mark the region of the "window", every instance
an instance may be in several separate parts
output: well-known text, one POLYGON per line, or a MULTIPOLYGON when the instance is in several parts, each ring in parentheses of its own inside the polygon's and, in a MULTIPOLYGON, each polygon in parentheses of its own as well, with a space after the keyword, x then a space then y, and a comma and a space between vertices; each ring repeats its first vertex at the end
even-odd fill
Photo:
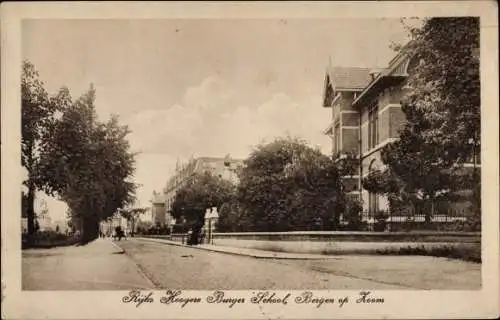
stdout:
POLYGON ((340 130, 340 124, 338 121, 335 125, 334 130, 334 143, 335 153, 339 153, 341 150, 340 130))
POLYGON ((369 110, 368 121, 369 121, 368 126, 368 145, 369 149, 371 149, 375 147, 378 143, 378 110, 379 112, 378 103, 369 110))
MULTIPOLYGON (((377 213, 378 209, 378 195, 375 193, 369 192, 368 204, 369 216, 373 216, 377 213)), ((375 163, 376 159, 373 159, 370 163, 368 170, 369 174, 371 174, 376 170, 375 163)))

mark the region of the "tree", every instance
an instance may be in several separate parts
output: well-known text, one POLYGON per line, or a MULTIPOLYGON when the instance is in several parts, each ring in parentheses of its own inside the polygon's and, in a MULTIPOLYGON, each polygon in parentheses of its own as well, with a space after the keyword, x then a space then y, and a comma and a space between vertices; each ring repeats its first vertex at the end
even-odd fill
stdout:
POLYGON ((478 51, 479 47, 479 19, 472 17, 456 17, 452 18, 431 18, 426 20, 421 28, 409 28, 412 38, 409 44, 401 50, 417 63, 410 69, 402 104, 402 108, 407 120, 400 132, 399 139, 382 149, 382 160, 387 166, 387 170, 375 172, 364 181, 363 186, 370 191, 387 194, 392 205, 411 203, 419 211, 424 212, 428 222, 435 211, 436 203, 442 200, 453 201, 457 199, 457 191, 467 188, 475 190, 478 183, 478 169, 475 165, 472 176, 464 169, 463 164, 474 158, 474 164, 480 145, 480 88, 478 51))
POLYGON ((23 218, 27 218, 28 199, 27 195, 25 192, 21 192, 21 200, 22 198, 21 207, 21 217, 23 218))
POLYGON ((128 222, 130 226, 131 232, 131 233, 132 238, 136 229, 136 225, 140 218, 140 216, 148 211, 148 208, 129 208, 127 209, 123 209, 119 210, 121 216, 125 218, 128 222))
POLYGON ((193 238, 197 235, 204 223, 204 216, 207 208, 215 207, 220 208, 225 203, 230 201, 234 194, 235 187, 231 182, 222 178, 215 176, 208 171, 203 173, 196 173, 189 178, 184 186, 177 192, 172 205, 172 216, 179 221, 183 218, 192 226, 193 232, 193 238))
POLYGON ((230 200, 222 205, 219 211, 219 218, 217 224, 217 230, 221 232, 242 232, 247 231, 252 229, 252 225, 251 220, 248 216, 246 211, 242 208, 241 204, 237 200, 235 196, 234 198, 230 200))
POLYGON ((140 219, 136 222, 137 232, 137 233, 141 234, 147 234, 153 227, 153 223, 150 221, 144 221, 140 219))
POLYGON ((56 106, 50 98, 43 86, 43 82, 39 79, 39 75, 34 66, 28 61, 23 61, 22 67, 21 86, 21 120, 22 124, 21 141, 21 158, 22 166, 27 170, 28 178, 23 183, 27 188, 26 198, 22 198, 25 205, 29 240, 35 232, 35 217, 34 206, 35 194, 38 188, 36 175, 39 158, 39 150, 42 139, 46 136, 46 131, 53 120, 53 116, 56 110, 56 106))
POLYGON ((282 231, 307 229, 320 219, 323 225, 331 229, 338 228, 340 216, 345 204, 341 179, 341 173, 334 162, 318 150, 310 148, 302 141, 288 137, 277 139, 271 143, 259 145, 250 155, 240 173, 240 183, 237 190, 237 198, 246 216, 250 221, 252 231, 282 231))
POLYGON ((126 126, 119 125, 116 115, 106 122, 98 122, 95 110, 95 91, 91 85, 90 90, 73 103, 69 103, 63 111, 61 118, 51 127, 50 138, 45 142, 40 163, 40 172, 41 180, 45 181, 45 191, 50 194, 58 196, 67 203, 72 213, 72 218, 81 221, 82 236, 81 240, 84 244, 98 237, 98 227, 99 221, 106 219, 133 201, 136 185, 129 180, 133 175, 135 168, 134 154, 129 151, 129 144, 126 138, 130 131, 126 126))

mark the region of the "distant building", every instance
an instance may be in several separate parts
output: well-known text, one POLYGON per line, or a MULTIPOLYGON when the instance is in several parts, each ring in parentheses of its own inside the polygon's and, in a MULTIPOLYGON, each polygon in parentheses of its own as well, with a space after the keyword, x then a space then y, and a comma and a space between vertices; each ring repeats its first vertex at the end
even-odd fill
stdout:
POLYGON ((56 231, 56 230, 60 232, 61 233, 66 233, 68 229, 67 221, 65 220, 54 220, 52 224, 52 230, 56 231))
POLYGON ((118 213, 116 213, 111 217, 104 221, 100 221, 100 231, 106 235, 113 235, 115 232, 115 228, 119 226, 125 233, 126 234, 130 234, 130 229, 128 221, 122 216, 118 213))
POLYGON ((171 210, 177 191, 184 186, 188 179, 193 175, 197 173, 210 172, 214 175, 234 183, 238 183, 237 171, 243 164, 243 160, 233 159, 229 156, 223 157, 202 157, 190 159, 187 163, 181 165, 178 162, 174 175, 168 181, 162 193, 154 193, 152 202, 153 208, 153 223, 170 226, 176 222, 171 215, 171 210))
POLYGON ((39 229, 40 231, 44 231, 53 230, 52 220, 49 214, 48 215, 48 210, 45 209, 37 216, 37 220, 39 225, 39 229))
POLYGON ((164 195, 155 191, 153 192, 152 205, 152 219, 153 225, 158 226, 160 226, 167 225, 166 220, 166 215, 165 204, 164 195))

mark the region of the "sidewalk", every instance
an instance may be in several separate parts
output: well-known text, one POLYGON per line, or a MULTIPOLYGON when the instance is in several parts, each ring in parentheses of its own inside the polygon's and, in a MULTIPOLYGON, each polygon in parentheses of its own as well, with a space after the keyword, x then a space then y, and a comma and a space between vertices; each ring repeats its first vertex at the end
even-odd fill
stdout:
POLYGON ((110 240, 98 239, 84 246, 75 246, 59 247, 48 249, 28 249, 22 251, 22 284, 23 290, 116 290, 143 289, 153 289, 155 286, 142 272, 136 264, 117 246, 110 240))
POLYGON ((338 260, 339 257, 329 255, 311 254, 298 253, 276 252, 267 251, 255 249, 221 246, 206 244, 192 246, 169 240, 150 238, 133 238, 145 241, 149 241, 190 248, 235 255, 246 256, 263 259, 274 259, 297 260, 338 260))

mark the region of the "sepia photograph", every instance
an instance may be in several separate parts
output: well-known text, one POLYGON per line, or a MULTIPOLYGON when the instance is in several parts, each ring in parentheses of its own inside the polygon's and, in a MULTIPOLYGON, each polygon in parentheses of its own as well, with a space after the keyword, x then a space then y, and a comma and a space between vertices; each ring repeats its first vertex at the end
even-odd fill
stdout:
POLYGON ((22 129, 22 166, 27 170, 23 190, 23 224, 22 285, 25 290, 77 290, 146 288, 227 289, 337 289, 481 289, 481 262, 479 20, 476 16, 424 19, 236 20, 23 20, 22 129), (348 28, 349 33, 331 32, 348 28))
MULTIPOLYGON (((179 304, 182 309, 203 301, 235 309, 239 303, 311 305, 318 310, 329 304, 382 305, 385 291, 396 290, 402 294, 424 292, 481 292, 485 284, 484 190, 485 132, 482 60, 484 22, 478 15, 404 15, 395 16, 271 17, 217 18, 194 17, 140 18, 25 18, 19 21, 19 126, 18 156, 19 187, 11 183, 8 188, 19 198, 19 208, 8 213, 21 226, 14 240, 19 243, 20 291, 32 294, 51 292, 120 292, 116 302, 136 308, 153 303, 179 304), (327 298, 337 290, 351 290, 353 298, 327 298), (198 298, 186 292, 207 291, 207 297, 198 298), (245 298, 230 293, 251 290, 245 298)), ((2 228, 2 247, 6 238, 2 228)))

